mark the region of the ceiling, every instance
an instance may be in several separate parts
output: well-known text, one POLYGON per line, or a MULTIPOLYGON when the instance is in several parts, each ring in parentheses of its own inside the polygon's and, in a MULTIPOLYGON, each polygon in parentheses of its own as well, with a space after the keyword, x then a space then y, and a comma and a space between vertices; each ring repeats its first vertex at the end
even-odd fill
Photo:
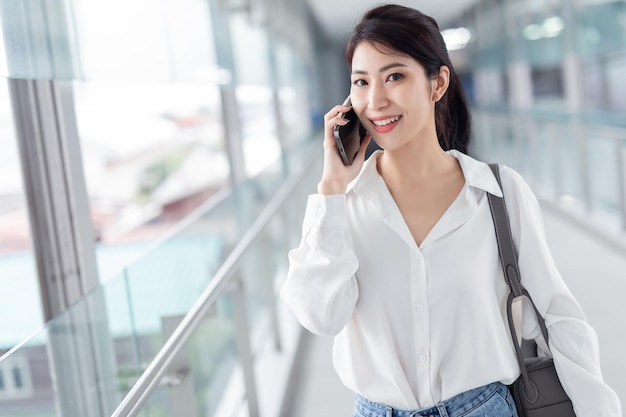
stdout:
MULTIPOLYGON (((330 39, 339 43, 343 43, 359 19, 367 9, 383 3, 379 1, 365 0, 307 0, 313 13, 324 32, 328 34, 330 39)), ((436 19, 443 30, 448 22, 461 14, 481 0, 397 0, 395 3, 415 8, 436 19)))

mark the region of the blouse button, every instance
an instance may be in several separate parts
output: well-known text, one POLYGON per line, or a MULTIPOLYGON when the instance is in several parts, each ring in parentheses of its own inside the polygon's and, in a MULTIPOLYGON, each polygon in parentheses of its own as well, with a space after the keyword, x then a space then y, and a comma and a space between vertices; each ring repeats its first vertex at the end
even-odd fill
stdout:
POLYGON ((427 359, 425 355, 421 355, 419 358, 419 360, 423 363, 425 363, 427 359))
POLYGON ((424 310, 424 306, 422 304, 418 304, 416 307, 416 310, 420 312, 422 312, 424 310))
POLYGON ((324 216, 325 212, 326 212, 325 208, 321 207, 317 209, 316 213, 318 217, 320 217, 324 216))

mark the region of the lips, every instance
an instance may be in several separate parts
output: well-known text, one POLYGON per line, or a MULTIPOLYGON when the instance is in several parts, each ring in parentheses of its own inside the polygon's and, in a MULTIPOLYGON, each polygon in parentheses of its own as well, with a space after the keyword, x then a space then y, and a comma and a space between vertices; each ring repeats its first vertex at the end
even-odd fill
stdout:
POLYGON ((381 133, 387 132, 393 129, 402 118, 402 115, 396 116, 387 116, 374 119, 369 119, 373 125, 375 131, 381 133))

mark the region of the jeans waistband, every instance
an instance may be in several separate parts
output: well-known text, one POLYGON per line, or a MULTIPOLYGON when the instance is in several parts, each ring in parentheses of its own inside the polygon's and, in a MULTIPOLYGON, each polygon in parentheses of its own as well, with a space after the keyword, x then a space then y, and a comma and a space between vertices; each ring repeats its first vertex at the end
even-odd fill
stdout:
POLYGON ((376 411, 376 415, 395 417, 445 417, 459 415, 477 406, 493 395, 499 389, 509 389, 500 382, 495 382, 490 384, 483 386, 464 392, 439 403, 432 407, 419 410, 409 410, 395 409, 385 404, 373 402, 358 394, 355 395, 355 405, 363 411, 363 414, 367 416, 367 410, 376 411))

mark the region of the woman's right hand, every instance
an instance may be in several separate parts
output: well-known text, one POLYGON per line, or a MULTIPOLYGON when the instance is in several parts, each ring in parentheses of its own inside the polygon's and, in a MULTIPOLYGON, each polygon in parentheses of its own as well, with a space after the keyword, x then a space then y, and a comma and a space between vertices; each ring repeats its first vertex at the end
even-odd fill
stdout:
POLYGON ((363 140, 352 165, 348 166, 344 165, 338 151, 334 135, 334 129, 336 125, 345 126, 349 121, 341 116, 350 110, 351 106, 345 104, 333 107, 324 117, 324 164, 322 178, 318 185, 318 193, 328 195, 345 193, 347 186, 359 173, 364 163, 366 149, 371 137, 368 133, 363 140))

